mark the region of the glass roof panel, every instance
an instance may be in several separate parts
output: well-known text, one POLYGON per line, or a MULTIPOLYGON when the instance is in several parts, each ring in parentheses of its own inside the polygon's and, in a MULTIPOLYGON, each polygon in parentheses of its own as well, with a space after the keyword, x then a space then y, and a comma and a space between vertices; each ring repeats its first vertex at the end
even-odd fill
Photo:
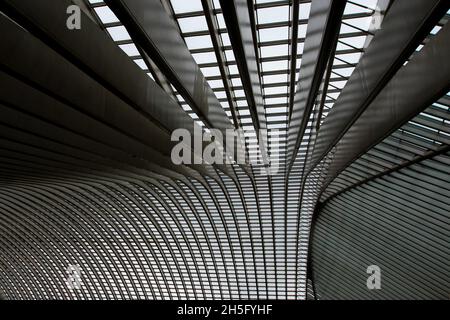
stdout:
POLYGON ((260 24, 264 23, 268 23, 284 21, 288 21, 289 19, 289 6, 284 6, 280 7, 264 8, 257 10, 258 19, 258 23, 260 24))
POLYGON ((117 26, 113 27, 107 28, 108 33, 109 33, 114 41, 120 41, 127 40, 131 40, 131 38, 124 26, 117 26))
POLYGON ((204 31, 208 30, 208 28, 206 20, 204 16, 197 16, 193 17, 181 18, 177 20, 181 30, 183 33, 199 31, 204 31))
POLYGON ((130 56, 134 56, 139 55, 139 51, 138 50, 134 44, 124 44, 119 46, 126 54, 130 56))
POLYGON ((176 14, 190 12, 201 11, 203 10, 201 2, 201 0, 171 0, 171 2, 173 9, 176 14))
POLYGON ((289 27, 285 26, 287 27, 270 28, 266 29, 260 29, 259 31, 260 41, 264 42, 265 41, 269 41, 287 39, 289 38, 289 27))
POLYGON ((210 48, 214 45, 212 45, 211 37, 208 35, 204 36, 202 36, 188 37, 184 38, 187 45, 190 50, 194 49, 205 48, 210 48))
POLYGON ((106 6, 101 6, 103 7, 98 7, 94 9, 96 13, 104 24, 109 23, 119 22, 119 20, 113 12, 106 6))

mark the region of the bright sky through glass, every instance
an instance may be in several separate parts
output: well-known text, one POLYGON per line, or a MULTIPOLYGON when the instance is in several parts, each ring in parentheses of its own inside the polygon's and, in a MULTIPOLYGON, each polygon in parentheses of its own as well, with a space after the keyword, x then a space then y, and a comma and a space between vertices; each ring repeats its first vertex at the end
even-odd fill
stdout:
MULTIPOLYGON (((281 135, 287 136, 287 118, 289 95, 289 81, 291 71, 296 73, 295 78, 298 82, 298 73, 301 67, 301 56, 303 52, 303 42, 306 35, 311 4, 307 2, 299 5, 298 43, 296 65, 296 70, 290 70, 290 41, 292 8, 287 0, 271 1, 255 0, 255 15, 257 26, 258 48, 260 60, 261 80, 268 127, 282 130, 281 135)), ((344 87, 348 78, 364 52, 377 0, 347 1, 342 23, 327 94, 323 116, 325 117, 344 87)), ((201 0, 167 0, 171 5, 175 19, 186 44, 228 116, 233 123, 231 110, 214 49, 202 5, 201 0)), ((225 69, 231 81, 231 94, 235 100, 237 115, 241 126, 254 130, 247 102, 231 45, 225 22, 222 15, 219 1, 213 1, 216 12, 215 18, 218 25, 225 58, 225 69)), ((94 10, 101 22, 107 26, 107 30, 113 40, 117 42, 123 51, 133 59, 139 67, 151 74, 147 69, 147 65, 125 29, 114 14, 102 1, 90 0, 95 6, 94 10)), ((189 113, 192 118, 199 121, 197 116, 172 86, 181 107, 189 113)), ((437 27, 432 32, 438 32, 437 27)))

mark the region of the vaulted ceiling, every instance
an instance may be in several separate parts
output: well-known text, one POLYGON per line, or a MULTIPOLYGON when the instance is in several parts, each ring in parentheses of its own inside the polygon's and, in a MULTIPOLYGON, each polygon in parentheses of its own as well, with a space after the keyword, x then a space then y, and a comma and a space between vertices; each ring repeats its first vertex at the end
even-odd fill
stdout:
POLYGON ((33 1, 3 0, 0 5, 0 279, 0 292, 5 299, 246 299, 445 298, 450 290, 449 249, 450 225, 450 93, 450 49, 449 2, 444 0, 354 0, 350 1, 306 0, 45 0, 33 1), (171 133, 179 128, 195 131, 243 129, 248 164, 174 164, 171 160, 171 133), (377 263, 383 271, 383 291, 369 291, 366 287, 366 267, 377 263), (67 28, 68 7, 74 4, 81 8, 80 29, 67 28), (80 267, 80 287, 70 286, 71 266, 80 267), (268 173, 267 164, 255 161, 265 153, 278 170, 268 173), (257 131, 267 130, 267 139, 258 139, 257 131))

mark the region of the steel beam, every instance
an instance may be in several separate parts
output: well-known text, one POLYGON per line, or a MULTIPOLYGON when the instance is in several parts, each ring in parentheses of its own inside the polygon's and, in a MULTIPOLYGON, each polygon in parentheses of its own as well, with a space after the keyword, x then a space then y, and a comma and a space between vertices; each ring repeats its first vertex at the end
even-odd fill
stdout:
POLYGON ((62 0, 55 2, 50 0, 30 1, 5 0, 0 4, 0 8, 6 11, 11 18, 15 19, 29 31, 105 87, 126 102, 135 109, 147 115, 154 123, 170 132, 178 128, 186 128, 192 133, 196 124, 166 93, 157 86, 155 82, 146 75, 103 31, 82 12, 81 23, 81 30, 69 30, 65 25, 67 17, 66 9, 72 2, 68 0, 62 0))
MULTIPOLYGON (((53 5, 44 0, 40 4, 43 11, 37 10, 34 2, 18 2, 12 1, 2 3, 2 7, 29 30, 45 42, 40 41, 5 17, 0 19, 5 35, 3 40, 4 44, 0 50, 1 59, 0 67, 15 76, 24 79, 34 87, 49 93, 71 108, 63 107, 59 113, 48 113, 49 116, 58 115, 64 120, 69 113, 77 113, 70 108, 77 109, 99 121, 104 125, 111 126, 123 134, 131 136, 154 150, 150 153, 155 155, 144 157, 148 160, 157 162, 164 167, 173 167, 170 163, 170 132, 176 129, 184 128, 190 131, 192 139, 195 128, 200 131, 200 127, 179 106, 176 101, 171 98, 151 79, 88 18, 82 18, 83 27, 76 31, 71 31, 66 28, 60 28, 59 22, 65 21, 64 0, 53 5), (166 156, 165 161, 156 155, 155 150, 166 156), (56 20, 47 20, 48 15, 52 16, 56 20)), ((131 147, 134 143, 122 143, 121 149, 131 147)), ((196 171, 203 172, 202 166, 195 166, 196 171)), ((140 153, 146 148, 135 148, 136 152, 140 153)), ((13 98, 5 93, 7 100, 13 98)), ((119 140, 109 139, 113 144, 119 140)), ((78 125, 72 121, 71 126, 78 125)), ((116 135, 120 133, 112 131, 116 135)))
POLYGON ((291 41, 290 50, 291 50, 290 55, 290 64, 289 95, 289 106, 288 104, 289 115, 291 115, 294 103, 294 98, 295 94, 297 70, 296 64, 297 60, 297 54, 298 42, 295 40, 298 39, 299 15, 299 0, 293 0, 291 8, 291 23, 292 21, 290 37, 291 41))
POLYGON ((450 25, 446 24, 437 35, 430 39, 420 52, 415 53, 414 57, 403 67, 399 70, 367 108, 362 115, 358 118, 335 146, 334 156, 329 168, 328 174, 322 190, 343 170, 355 160, 402 125, 436 101, 450 89, 450 61, 447 56, 450 51, 450 25))
MULTIPOLYGON (((262 90, 260 79, 260 74, 255 34, 256 30, 254 19, 253 1, 239 0, 220 0, 220 2, 235 57, 241 78, 255 130, 266 129, 266 121, 262 90)), ((267 159, 266 138, 259 140, 259 146, 263 159, 267 159)))
POLYGON ((223 49, 223 44, 222 39, 219 32, 219 27, 217 19, 214 13, 214 8, 212 0, 202 0, 202 4, 205 16, 208 26, 213 46, 221 76, 223 80, 225 91, 232 115, 234 125, 236 129, 241 127, 240 122, 238 118, 237 111, 237 106, 234 94, 232 90, 233 85, 229 76, 229 71, 226 65, 226 61, 225 53, 223 49))
POLYGON ((341 138, 397 71, 449 8, 449 2, 444 0, 432 0, 428 1, 412 0, 410 1, 397 1, 393 2, 382 23, 382 28, 378 30, 327 117, 319 131, 310 169, 315 167, 341 138))
POLYGON ((330 53, 335 42, 336 36, 339 32, 339 28, 346 1, 319 0, 311 2, 311 9, 304 46, 301 67, 299 73, 299 80, 292 107, 289 116, 288 163, 291 167, 296 156, 308 122, 327 64, 330 58, 330 53))
MULTIPOLYGON (((0 71, 0 80, 2 84, 0 95, 0 101, 8 106, 13 106, 18 110, 22 110, 40 119, 44 119, 60 126, 64 126, 73 131, 114 147, 137 157, 151 161, 156 161, 158 153, 170 158, 171 150, 170 132, 154 124, 144 115, 131 107, 48 47, 43 43, 15 24, 10 20, 0 16, 0 28, 5 31, 3 39, 3 45, 0 49, 0 71)), ((160 87, 154 86, 155 91, 160 91, 160 87)), ((167 102, 176 103, 168 97, 167 102)))
POLYGON ((196 111, 199 117, 208 127, 222 130, 234 128, 192 56, 181 36, 175 23, 168 14, 159 0, 142 1, 138 0, 123 0, 115 1, 105 0, 108 5, 120 19, 136 43, 144 50, 191 107, 196 111))

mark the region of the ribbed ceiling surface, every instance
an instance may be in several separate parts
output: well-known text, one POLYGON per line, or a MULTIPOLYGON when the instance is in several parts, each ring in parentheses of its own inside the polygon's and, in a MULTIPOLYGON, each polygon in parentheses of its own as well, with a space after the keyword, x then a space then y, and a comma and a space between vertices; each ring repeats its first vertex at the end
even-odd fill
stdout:
POLYGON ((303 299, 310 298, 442 298, 448 287, 449 202, 448 161, 450 127, 450 87, 448 2, 442 1, 219 0, 59 0, 22 1, 4 0, 0 6, 0 203, 0 295, 6 299, 303 299), (175 165, 171 160, 171 133, 178 128, 201 131, 243 129, 249 164, 207 165, 175 165), (366 266, 378 262, 386 269, 387 291, 379 293, 365 289, 366 266), (67 7, 75 3, 81 8, 81 30, 67 29, 67 7), (255 161, 266 153, 279 170, 268 176, 264 165, 255 161), (78 266, 80 287, 70 286, 74 266, 78 266), (256 130, 267 129, 267 140, 257 138, 256 130), (365 254, 364 240, 373 250, 365 254), (409 274, 418 284, 403 280, 409 274))

